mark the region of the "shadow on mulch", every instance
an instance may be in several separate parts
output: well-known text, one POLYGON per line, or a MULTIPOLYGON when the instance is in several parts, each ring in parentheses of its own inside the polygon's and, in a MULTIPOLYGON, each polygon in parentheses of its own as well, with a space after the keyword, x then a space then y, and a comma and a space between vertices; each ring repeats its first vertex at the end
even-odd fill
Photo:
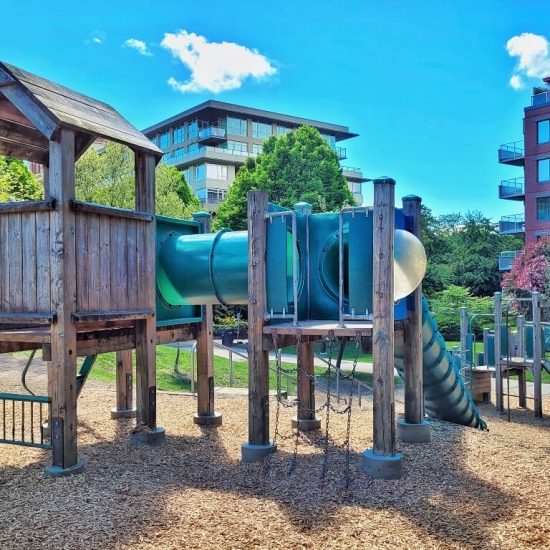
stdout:
MULTIPOLYGON (((116 438, 107 441, 84 421, 80 421, 80 432, 92 434, 100 440, 80 447, 80 453, 89 465, 81 476, 54 480, 42 476, 41 469, 49 457, 26 468, 0 468, 0 493, 22 476, 29 477, 27 490, 17 496, 23 501, 13 504, 26 510, 25 522, 36 531, 27 541, 42 543, 40 526, 51 524, 52 518, 69 533, 80 530, 86 532, 86 538, 95 543, 116 541, 117 545, 130 547, 149 529, 179 521, 168 508, 166 500, 183 489, 197 489, 274 501, 295 530, 312 533, 332 528, 355 507, 393 511, 408 519, 419 532, 427 533, 446 543, 454 542, 466 548, 476 548, 489 544, 491 524, 507 519, 520 502, 515 497, 478 478, 461 463, 464 428, 434 421, 432 442, 421 447, 400 444, 404 457, 404 475, 401 480, 389 481, 371 480, 360 471, 360 453, 352 452, 350 456, 351 486, 346 490, 343 476, 346 464, 346 451, 341 448, 330 448, 328 468, 325 479, 320 478, 324 438, 318 433, 301 440, 295 469, 288 473, 293 457, 293 442, 286 442, 272 458, 268 469, 265 464, 245 465, 229 455, 220 433, 216 428, 203 429, 200 436, 167 436, 165 444, 157 448, 130 448, 126 440, 133 422, 120 419, 116 425, 116 438)), ((252 504, 244 503, 242 513, 246 514, 252 504)), ((360 523, 359 529, 369 529, 368 523, 360 523)), ((489 434, 478 432, 475 437, 484 438, 489 434)), ((212 510, 212 521, 216 522, 216 510, 212 510)), ((180 515, 189 512, 182 507, 180 515)))

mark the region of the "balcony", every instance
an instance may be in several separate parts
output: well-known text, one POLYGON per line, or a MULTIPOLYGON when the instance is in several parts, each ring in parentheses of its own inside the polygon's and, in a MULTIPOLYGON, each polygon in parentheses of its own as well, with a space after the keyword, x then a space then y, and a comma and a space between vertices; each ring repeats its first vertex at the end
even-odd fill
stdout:
POLYGON ((360 168, 356 167, 341 166, 344 177, 350 182, 358 183, 362 183, 370 180, 363 177, 362 171, 360 168))
POLYGON ((511 270, 512 264, 516 257, 521 251, 518 250, 514 251, 502 251, 499 256, 499 271, 506 271, 511 270))
POLYGON ((525 196, 524 183, 524 177, 515 178, 506 180, 502 180, 499 186, 499 198, 503 199, 514 200, 524 200, 525 196))
POLYGON ((523 166, 525 161, 524 154, 524 140, 519 140, 517 141, 501 145, 498 150, 498 161, 503 164, 518 166, 523 166))
POLYGON ((204 128, 199 131, 198 138, 199 143, 206 145, 217 145, 221 143, 226 140, 226 129, 214 126, 210 126, 204 128))
POLYGON ((201 204, 201 207, 207 211, 211 212, 217 210, 220 203, 224 201, 227 197, 227 189, 215 189, 211 188, 205 189, 204 188, 197 191, 197 195, 201 204))
POLYGON ((520 214, 512 215, 502 217, 499 223, 499 231, 501 235, 521 234, 525 232, 525 217, 524 212, 520 214))
POLYGON ((347 158, 347 152, 346 148, 337 146, 335 146, 333 147, 337 155, 339 160, 343 160, 347 158))
POLYGON ((548 91, 543 91, 532 96, 532 101, 531 105, 534 107, 542 106, 547 104, 550 103, 550 90, 546 90, 548 91))

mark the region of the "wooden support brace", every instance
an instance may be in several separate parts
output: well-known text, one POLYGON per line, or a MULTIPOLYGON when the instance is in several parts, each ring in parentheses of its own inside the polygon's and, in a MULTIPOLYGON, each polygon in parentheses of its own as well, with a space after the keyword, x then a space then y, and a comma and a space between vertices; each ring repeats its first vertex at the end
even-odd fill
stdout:
MULTIPOLYGON (((198 326, 197 337, 197 412, 194 416, 193 420, 196 425, 221 425, 223 416, 215 411, 214 378, 213 345, 213 307, 205 304, 202 308, 203 318, 201 322, 198 326)), ((206 233, 210 232, 211 217, 209 213, 202 212, 193 215, 193 219, 199 223, 201 233, 206 233)))

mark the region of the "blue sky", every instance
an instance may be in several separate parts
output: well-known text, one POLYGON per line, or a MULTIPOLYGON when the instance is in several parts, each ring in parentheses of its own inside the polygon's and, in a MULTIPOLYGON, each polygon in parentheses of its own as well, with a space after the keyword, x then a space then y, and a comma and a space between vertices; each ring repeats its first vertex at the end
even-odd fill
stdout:
POLYGON ((550 3, 542 1, 505 2, 493 0, 385 1, 352 0, 206 1, 95 1, 89 4, 71 1, 1 0, 0 16, 3 21, 0 45, 1 59, 108 102, 140 129, 210 98, 347 125, 361 136, 347 143, 348 158, 343 164, 361 167, 367 176, 390 175, 398 180, 397 197, 415 192, 438 214, 477 208, 494 218, 521 210, 521 205, 496 198, 499 179, 521 176, 521 169, 497 164, 497 145, 522 138, 522 108, 530 102, 530 87, 539 80, 525 76, 530 67, 516 73, 526 86, 518 91, 508 84, 519 58, 508 55, 507 40, 524 32, 550 36, 550 3), (194 78, 188 66, 173 55, 180 30, 185 30, 184 42, 223 43, 236 43, 240 48, 229 50, 230 82, 216 78, 218 51, 210 49, 211 56, 198 57, 194 78), (214 93, 205 88, 228 88, 237 84, 241 86, 214 93))

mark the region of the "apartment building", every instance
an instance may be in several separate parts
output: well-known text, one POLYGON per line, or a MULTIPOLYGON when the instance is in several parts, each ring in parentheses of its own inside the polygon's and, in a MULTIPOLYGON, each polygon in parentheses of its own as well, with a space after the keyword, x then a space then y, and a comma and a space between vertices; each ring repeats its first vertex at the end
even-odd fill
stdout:
MULTIPOLYGON (((499 187, 499 195, 501 199, 517 201, 518 205, 517 214, 502 217, 499 224, 500 234, 505 235, 518 235, 523 237, 525 243, 531 243, 543 236, 550 236, 550 76, 544 79, 545 86, 534 87, 531 99, 531 104, 524 109, 523 128, 524 140, 501 145, 498 151, 498 159, 501 164, 511 166, 513 170, 521 169, 521 173, 515 176, 501 181, 499 187)), ((501 270, 509 270, 518 251, 507 251, 501 253, 499 264, 501 270)))
MULTIPOLYGON (((337 154, 340 161, 347 159, 346 148, 341 146, 340 142, 358 136, 344 126, 211 100, 209 100, 148 128, 142 132, 165 152, 163 160, 183 171, 188 183, 197 195, 206 210, 213 211, 224 200, 240 166, 246 162, 247 157, 255 156, 262 151, 262 143, 272 135, 280 136, 303 125, 316 127, 337 154)), ((361 185, 365 180, 360 169, 342 165, 343 173, 358 203, 362 203, 361 185)))

